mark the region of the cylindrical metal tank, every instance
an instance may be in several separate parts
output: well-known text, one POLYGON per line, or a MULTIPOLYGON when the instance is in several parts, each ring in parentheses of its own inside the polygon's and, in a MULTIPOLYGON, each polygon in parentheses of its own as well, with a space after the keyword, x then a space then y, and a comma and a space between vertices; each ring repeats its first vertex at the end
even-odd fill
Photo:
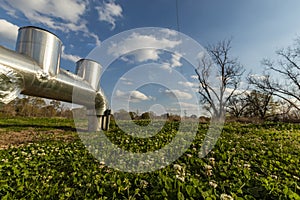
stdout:
POLYGON ((20 28, 16 46, 16 52, 0 46, 0 67, 11 70, 18 75, 20 84, 18 86, 22 94, 41 97, 75 103, 86 106, 88 111, 88 131, 96 131, 101 129, 108 130, 110 115, 106 98, 99 85, 102 66, 96 62, 91 60, 83 59, 77 62, 77 75, 59 68, 62 43, 58 37, 46 30, 40 28, 29 26, 20 28))
POLYGON ((98 90, 99 88, 99 84, 102 66, 98 63, 92 60, 88 59, 80 59, 80 60, 76 62, 76 74, 81 77, 90 84, 93 88, 93 89, 98 90))
POLYGON ((32 58, 37 62, 39 66, 41 66, 44 72, 53 76, 57 75, 59 71, 60 59, 61 54, 62 44, 61 40, 55 35, 47 30, 36 27, 30 26, 26 26, 28 27, 23 27, 19 29, 16 47, 17 52, 28 56, 32 58))

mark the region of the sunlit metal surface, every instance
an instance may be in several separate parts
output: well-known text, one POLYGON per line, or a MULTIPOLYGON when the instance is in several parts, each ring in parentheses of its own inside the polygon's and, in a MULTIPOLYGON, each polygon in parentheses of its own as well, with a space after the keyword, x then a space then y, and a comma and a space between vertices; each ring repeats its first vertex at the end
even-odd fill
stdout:
POLYGON ((34 27, 24 27, 19 29, 19 34, 17 44, 16 46, 17 52, 5 48, 0 46, 0 67, 11 69, 22 78, 23 83, 20 86, 21 93, 26 95, 35 96, 69 102, 86 106, 88 110, 89 128, 88 126, 89 131, 95 131, 108 128, 106 121, 109 121, 109 117, 107 114, 107 101, 99 85, 101 69, 101 65, 93 61, 81 59, 77 64, 78 76, 65 70, 59 68, 61 47, 61 41, 53 34, 45 30, 34 27), (80 97, 74 97, 74 90, 76 95, 80 97))
POLYGON ((27 55, 35 60, 43 69, 43 71, 52 75, 57 75, 59 68, 62 43, 59 38, 55 35, 43 29, 27 26, 29 27, 23 27, 19 29, 16 47, 16 51, 22 54, 27 55))
POLYGON ((96 90, 100 89, 99 88, 99 78, 96 77, 100 77, 102 66, 98 63, 92 60, 86 59, 80 59, 76 64, 76 74, 81 77, 86 81, 96 90))

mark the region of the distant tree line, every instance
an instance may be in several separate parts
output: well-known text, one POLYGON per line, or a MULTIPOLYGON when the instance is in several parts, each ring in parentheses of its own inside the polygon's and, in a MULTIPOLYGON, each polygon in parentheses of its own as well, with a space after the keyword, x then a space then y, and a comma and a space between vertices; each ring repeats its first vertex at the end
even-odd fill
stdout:
POLYGON ((1 104, 0 107, 0 116, 5 117, 23 116, 24 117, 61 117, 72 118, 72 111, 68 108, 63 106, 60 101, 52 100, 48 103, 43 99, 38 97, 35 97, 28 96, 21 98, 17 98, 9 103, 7 104, 1 104))

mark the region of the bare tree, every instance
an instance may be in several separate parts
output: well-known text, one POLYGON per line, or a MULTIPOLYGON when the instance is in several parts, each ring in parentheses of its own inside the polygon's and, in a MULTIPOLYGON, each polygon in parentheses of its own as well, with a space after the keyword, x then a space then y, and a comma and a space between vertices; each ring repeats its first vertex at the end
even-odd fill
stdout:
POLYGON ((225 112, 225 108, 228 104, 230 99, 237 94, 237 90, 241 81, 241 77, 245 70, 242 65, 238 62, 237 58, 230 58, 231 40, 224 40, 214 45, 210 45, 207 49, 212 59, 212 60, 205 57, 202 57, 199 62, 199 67, 195 71, 198 77, 199 83, 199 93, 202 99, 202 103, 207 104, 207 110, 209 110, 213 116, 218 118, 224 116, 225 112), (216 82, 220 82, 217 86, 211 81, 212 79, 216 82))
POLYGON ((251 75, 247 78, 249 83, 253 85, 262 91, 270 93, 274 95, 283 99, 293 106, 298 110, 300 110, 299 101, 300 103, 300 38, 298 38, 293 46, 283 49, 276 51, 276 53, 279 57, 279 60, 276 62, 266 59, 262 60, 262 64, 266 66, 266 72, 261 76, 251 75))
POLYGON ((230 99, 229 100, 227 107, 227 110, 230 115, 234 117, 238 118, 244 115, 246 110, 249 105, 249 103, 246 98, 245 95, 238 95, 240 96, 235 96, 230 99))
POLYGON ((268 117, 274 116, 276 112, 276 108, 277 104, 273 99, 272 97, 273 97, 271 93, 265 93, 254 90, 249 94, 247 94, 246 101, 247 101, 247 105, 245 113, 245 116, 255 118, 265 119, 268 117))

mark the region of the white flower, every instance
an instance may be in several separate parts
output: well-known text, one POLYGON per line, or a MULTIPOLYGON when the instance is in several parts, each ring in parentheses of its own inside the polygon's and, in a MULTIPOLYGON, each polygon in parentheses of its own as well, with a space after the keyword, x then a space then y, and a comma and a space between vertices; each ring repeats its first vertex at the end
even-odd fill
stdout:
POLYGON ((147 181, 143 180, 141 180, 140 184, 142 188, 146 188, 147 187, 149 183, 147 181))
POLYGON ((209 161, 214 167, 215 163, 215 160, 212 156, 210 159, 209 157, 209 161))
POLYGON ((218 186, 216 182, 212 180, 213 181, 209 181, 209 185, 213 187, 214 188, 216 188, 218 186))
POLYGON ((271 175, 271 178, 275 179, 279 178, 275 175, 271 175))
POLYGON ((205 172, 207 176, 212 176, 213 175, 212 170, 213 167, 210 165, 205 165, 205 172))
POLYGON ((180 164, 174 164, 175 174, 176 172, 176 178, 183 182, 184 182, 185 178, 185 169, 184 167, 179 165, 180 164))
POLYGON ((205 169, 207 170, 211 170, 212 168, 212 166, 210 165, 205 165, 205 169))
POLYGON ((185 181, 185 177, 184 176, 176 175, 176 178, 183 182, 185 181))
POLYGON ((229 195, 223 193, 222 195, 221 193, 220 199, 223 200, 234 200, 234 198, 229 195))
POLYGON ((293 178, 297 180, 300 180, 300 178, 294 175, 293 174, 293 178))
POLYGON ((174 169, 180 171, 182 168, 183 167, 178 164, 174 164, 174 169))
POLYGON ((191 158, 193 156, 191 154, 187 154, 187 157, 191 158))
POLYGON ((244 168, 249 169, 250 169, 251 165, 249 164, 244 164, 244 168))

